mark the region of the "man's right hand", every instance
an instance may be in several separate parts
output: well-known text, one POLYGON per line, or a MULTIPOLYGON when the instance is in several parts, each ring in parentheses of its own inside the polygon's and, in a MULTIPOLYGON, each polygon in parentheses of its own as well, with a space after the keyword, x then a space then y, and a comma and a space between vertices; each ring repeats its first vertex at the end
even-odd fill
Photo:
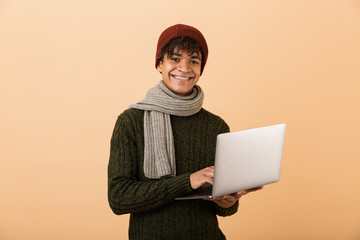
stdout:
POLYGON ((210 166, 210 167, 205 168, 191 174, 190 176, 190 180, 191 186, 193 189, 197 189, 202 186, 204 185, 208 185, 208 184, 212 185, 213 183, 214 170, 214 166, 210 166))

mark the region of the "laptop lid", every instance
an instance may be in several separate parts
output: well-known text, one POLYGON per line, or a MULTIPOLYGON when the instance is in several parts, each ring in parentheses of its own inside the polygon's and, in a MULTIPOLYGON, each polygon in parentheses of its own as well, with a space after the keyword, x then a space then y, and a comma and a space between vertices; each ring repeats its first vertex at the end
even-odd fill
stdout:
POLYGON ((275 125, 222 134, 217 135, 217 141, 215 161, 214 181, 212 193, 213 197, 218 197, 240 191, 257 187, 279 181, 286 123, 275 125))
POLYGON ((257 187, 279 181, 286 123, 275 125, 221 134, 217 135, 214 176, 212 192, 211 196, 203 195, 195 196, 189 195, 182 197, 176 198, 176 200, 182 200, 198 198, 217 197, 257 187))

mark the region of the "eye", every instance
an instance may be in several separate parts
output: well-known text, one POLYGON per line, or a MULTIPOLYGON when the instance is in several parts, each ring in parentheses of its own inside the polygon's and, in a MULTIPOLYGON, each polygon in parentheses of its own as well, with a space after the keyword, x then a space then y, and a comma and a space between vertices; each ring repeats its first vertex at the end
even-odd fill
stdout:
POLYGON ((172 57, 171 60, 174 61, 178 62, 180 59, 176 57, 172 57))
POLYGON ((199 64, 199 62, 195 60, 191 60, 190 63, 193 64, 199 64))

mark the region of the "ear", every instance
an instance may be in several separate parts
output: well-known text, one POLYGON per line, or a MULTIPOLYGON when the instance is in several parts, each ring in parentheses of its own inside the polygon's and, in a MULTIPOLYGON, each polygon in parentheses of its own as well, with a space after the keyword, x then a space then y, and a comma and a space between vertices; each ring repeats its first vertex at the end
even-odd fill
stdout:
POLYGON ((162 73, 162 61, 159 61, 159 63, 157 67, 158 72, 161 73, 162 73))

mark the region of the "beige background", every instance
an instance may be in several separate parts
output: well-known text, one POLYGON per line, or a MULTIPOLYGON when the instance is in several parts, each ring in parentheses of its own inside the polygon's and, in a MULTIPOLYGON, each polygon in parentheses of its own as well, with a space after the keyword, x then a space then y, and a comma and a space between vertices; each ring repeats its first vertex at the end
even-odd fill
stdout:
POLYGON ((127 239, 128 215, 115 216, 107 205, 107 167, 110 139, 117 116, 129 105, 143 98, 147 90, 161 79, 154 67, 155 48, 158 36, 168 26, 178 23, 190 24, 200 29, 206 37, 210 49, 208 63, 199 83, 205 91, 205 108, 224 117, 233 131, 283 122, 288 124, 281 177, 280 182, 266 187, 261 191, 244 197, 241 201, 239 212, 232 217, 220 219, 220 224, 228 239, 275 240, 299 239, 360 240, 360 129, 359 84, 360 74, 360 0, 272 1, 197 1, 51 0, 0 0, 0 226, 0 240, 115 239, 127 239))

